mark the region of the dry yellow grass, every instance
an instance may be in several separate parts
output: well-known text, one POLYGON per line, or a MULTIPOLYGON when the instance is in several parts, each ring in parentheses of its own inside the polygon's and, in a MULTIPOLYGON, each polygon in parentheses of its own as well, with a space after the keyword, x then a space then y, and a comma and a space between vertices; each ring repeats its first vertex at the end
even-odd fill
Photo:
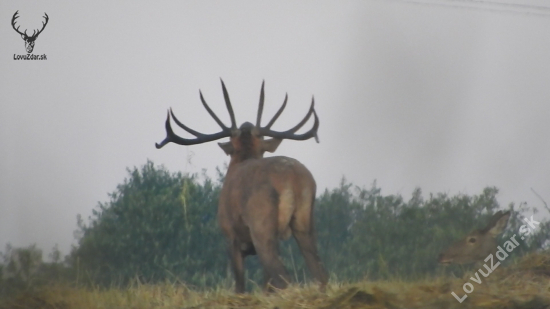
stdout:
POLYGON ((479 284, 472 282, 469 278, 475 274, 469 273, 463 278, 438 278, 414 282, 394 280, 390 281, 366 281, 353 284, 330 283, 325 294, 321 293, 316 285, 296 286, 271 294, 265 294, 260 292, 242 295, 236 295, 229 290, 217 289, 206 291, 194 291, 180 284, 135 285, 128 288, 94 289, 65 286, 48 286, 32 293, 24 293, 8 300, 0 301, 0 308, 89 309, 102 309, 121 308, 144 309, 237 308, 305 308, 337 309, 342 308, 519 308, 550 309, 550 255, 530 254, 509 267, 499 267, 479 284), (462 287, 465 282, 471 282, 475 288, 461 304, 450 293, 454 291, 459 297, 465 294, 462 287))

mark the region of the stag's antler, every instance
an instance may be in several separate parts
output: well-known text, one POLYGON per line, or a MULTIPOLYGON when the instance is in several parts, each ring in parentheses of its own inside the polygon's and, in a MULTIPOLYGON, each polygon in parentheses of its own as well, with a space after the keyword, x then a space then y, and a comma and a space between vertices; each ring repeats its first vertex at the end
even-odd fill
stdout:
POLYGON ((156 148, 159 149, 171 142, 181 145, 191 145, 203 143, 216 140, 222 138, 231 136, 232 130, 236 129, 236 121, 229 97, 224 82, 220 78, 224 97, 231 120, 231 127, 227 127, 217 116, 211 109, 206 102, 200 90, 199 91, 201 101, 206 110, 222 129, 220 132, 212 134, 204 134, 196 131, 186 126, 178 120, 172 110, 171 108, 168 113, 165 125, 167 136, 161 143, 156 143, 156 148), (174 133, 171 127, 170 120, 170 115, 178 126, 196 137, 193 139, 182 138, 174 133))
MULTIPOLYGON (((221 128, 220 132, 212 134, 203 134, 188 127, 179 121, 171 109, 169 109, 165 125, 167 136, 161 143, 156 143, 156 148, 159 149, 171 142, 181 145, 191 145, 203 143, 226 137, 230 137, 233 131, 237 129, 234 113, 224 81, 220 79, 221 81, 224 98, 231 121, 231 127, 227 127, 217 116, 211 109, 206 102, 200 90, 199 89, 200 100, 207 111, 221 128), (183 138, 175 134, 171 126, 170 118, 172 118, 177 125, 189 133, 197 138, 191 139, 183 138)), ((313 137, 319 142, 317 132, 319 125, 319 120, 314 108, 314 100, 312 97, 312 102, 309 110, 305 117, 294 127, 286 131, 281 132, 270 130, 271 127, 281 114, 286 106, 289 95, 285 95, 285 99, 282 105, 277 112, 265 127, 260 126, 264 102, 264 81, 261 88, 260 99, 256 125, 259 131, 260 135, 265 136, 282 139, 305 140, 313 137), (314 119, 314 125, 308 132, 301 134, 295 134, 309 119, 313 113, 314 119)))
POLYGON ((263 112, 264 98, 264 81, 262 83, 256 126, 259 130, 261 135, 281 139, 304 140, 314 137, 317 143, 319 141, 317 133, 319 125, 319 120, 314 108, 314 99, 312 96, 312 102, 309 110, 305 117, 295 126, 287 131, 281 132, 270 130, 271 127, 281 114, 286 106, 288 98, 288 94, 285 94, 284 102, 277 112, 265 127, 261 127, 261 117, 263 112), (309 119, 313 113, 314 117, 314 125, 308 132, 301 134, 295 134, 309 119))

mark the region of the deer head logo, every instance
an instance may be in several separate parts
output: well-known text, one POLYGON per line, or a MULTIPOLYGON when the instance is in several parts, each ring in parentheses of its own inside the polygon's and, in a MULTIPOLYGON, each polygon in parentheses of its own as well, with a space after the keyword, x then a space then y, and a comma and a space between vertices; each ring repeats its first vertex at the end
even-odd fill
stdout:
POLYGON ((23 32, 18 31, 20 26, 19 27, 18 25, 16 29, 16 19, 19 18, 17 10, 13 15, 11 23, 14 30, 21 35, 22 38, 25 42, 25 46, 27 53, 32 53, 35 43, 35 41, 40 33, 43 31, 47 24, 49 19, 48 14, 44 13, 45 22, 41 23, 43 24, 42 29, 38 30, 33 30, 33 34, 31 36, 27 35, 27 29, 23 32))

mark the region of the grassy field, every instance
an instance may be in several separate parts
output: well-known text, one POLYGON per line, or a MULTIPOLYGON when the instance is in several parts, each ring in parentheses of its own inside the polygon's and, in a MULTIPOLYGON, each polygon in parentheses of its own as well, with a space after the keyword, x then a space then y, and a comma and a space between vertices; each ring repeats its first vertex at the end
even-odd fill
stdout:
POLYGON ((471 277, 477 280, 475 272, 470 272, 462 278, 440 277, 413 282, 399 280, 381 281, 367 281, 350 284, 330 283, 325 294, 321 293, 316 285, 292 286, 287 289, 270 294, 259 292, 241 295, 237 295, 226 289, 218 289, 206 291, 198 291, 188 288, 184 285, 171 283, 148 285, 136 283, 129 287, 104 289, 96 288, 79 288, 67 285, 51 285, 20 293, 0 301, 0 309, 21 309, 25 308, 42 309, 69 309, 130 308, 134 309, 173 308, 189 309, 194 308, 323 308, 328 309, 347 308, 501 308, 550 309, 550 255, 532 254, 507 267, 500 266, 486 278, 478 274, 481 283, 474 282, 471 277), (461 303, 450 293, 454 292, 460 299, 466 294, 462 287, 468 281, 473 289, 461 303))

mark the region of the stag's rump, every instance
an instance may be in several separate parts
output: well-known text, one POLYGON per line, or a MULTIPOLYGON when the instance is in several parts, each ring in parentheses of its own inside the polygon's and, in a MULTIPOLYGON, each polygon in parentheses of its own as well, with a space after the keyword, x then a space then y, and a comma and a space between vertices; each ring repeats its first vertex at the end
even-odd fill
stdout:
POLYGON ((219 222, 226 235, 236 237, 240 240, 246 242, 251 241, 250 230, 271 234, 274 232, 280 239, 287 239, 291 234, 291 229, 307 232, 311 229, 311 216, 316 187, 313 177, 308 169, 297 160, 282 156, 247 160, 229 168, 220 197, 218 216, 219 222))

